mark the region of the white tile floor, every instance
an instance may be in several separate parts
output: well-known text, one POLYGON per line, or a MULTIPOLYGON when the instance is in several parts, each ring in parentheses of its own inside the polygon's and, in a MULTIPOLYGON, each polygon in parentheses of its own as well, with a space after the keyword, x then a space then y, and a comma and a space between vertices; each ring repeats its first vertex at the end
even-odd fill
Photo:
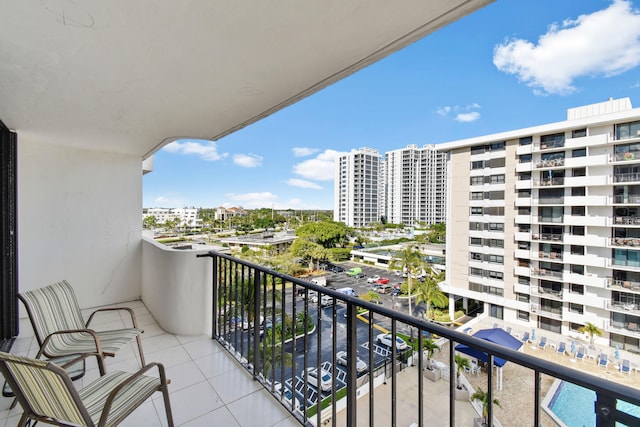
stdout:
MULTIPOLYGON (((176 426, 201 427, 219 426, 232 427, 300 426, 299 422, 286 411, 277 400, 265 390, 215 341, 207 336, 177 336, 165 333, 157 324, 140 300, 124 304, 134 309, 140 327, 144 329, 143 346, 147 362, 161 362, 167 370, 167 376, 171 381, 169 388, 174 419, 176 426)), ((157 393, 140 407, 121 425, 126 426, 166 426, 166 418, 161 394, 157 393)), ((140 364, 132 344, 107 361, 108 371, 119 370, 136 371, 140 364)), ((12 349, 13 353, 34 356, 37 351, 37 345, 27 318, 21 321, 21 331, 12 349)), ((16 426, 22 411, 19 406, 9 409, 12 399, 0 397, 0 426, 16 426)), ((116 328, 124 326, 124 322, 117 311, 95 319, 92 325, 97 329, 116 328)), ((76 381, 76 386, 80 388, 97 377, 98 373, 95 361, 89 361, 85 378, 76 381)))

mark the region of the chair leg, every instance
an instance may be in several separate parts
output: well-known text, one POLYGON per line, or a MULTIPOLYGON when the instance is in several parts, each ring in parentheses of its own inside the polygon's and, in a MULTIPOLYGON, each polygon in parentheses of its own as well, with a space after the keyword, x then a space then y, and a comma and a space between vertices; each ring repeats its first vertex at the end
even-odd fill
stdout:
POLYGON ((29 420, 29 418, 26 413, 23 413, 17 425, 19 427, 26 427, 29 420))
POLYGON ((163 387, 162 386, 162 391, 165 409, 166 415, 167 417, 168 427, 174 427, 174 422, 170 403, 168 387, 165 383, 163 387))

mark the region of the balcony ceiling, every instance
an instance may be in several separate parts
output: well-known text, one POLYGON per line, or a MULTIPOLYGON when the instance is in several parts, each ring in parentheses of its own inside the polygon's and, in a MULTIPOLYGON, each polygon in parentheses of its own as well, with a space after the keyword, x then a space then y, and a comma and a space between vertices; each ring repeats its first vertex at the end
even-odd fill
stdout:
POLYGON ((355 0, 259 1, 185 0, 170 2, 118 0, 101 1, 45 0, 2 0, 0 19, 0 119, 23 138, 37 142, 146 156, 178 137, 217 139, 281 109, 339 80, 492 1, 488 0, 355 0))

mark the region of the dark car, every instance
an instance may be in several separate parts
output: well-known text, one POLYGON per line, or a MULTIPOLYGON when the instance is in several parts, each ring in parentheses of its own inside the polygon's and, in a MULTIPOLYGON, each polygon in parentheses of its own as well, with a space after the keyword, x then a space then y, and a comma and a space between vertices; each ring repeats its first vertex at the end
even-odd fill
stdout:
POLYGON ((334 265, 331 270, 332 272, 336 273, 340 273, 345 271, 346 270, 342 267, 337 265, 334 265))

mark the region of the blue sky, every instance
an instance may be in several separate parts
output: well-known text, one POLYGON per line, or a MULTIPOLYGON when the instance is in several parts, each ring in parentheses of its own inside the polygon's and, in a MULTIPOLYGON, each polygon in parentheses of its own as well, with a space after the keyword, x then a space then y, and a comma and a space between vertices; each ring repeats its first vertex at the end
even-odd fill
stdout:
POLYGON ((383 152, 412 145, 434 144, 565 120, 566 109, 616 98, 630 97, 634 107, 640 107, 640 0, 497 0, 496 2, 300 102, 218 141, 178 141, 155 153, 154 171, 143 178, 143 207, 228 207, 292 209, 333 209, 333 160, 338 153, 361 147, 371 147, 383 152))

